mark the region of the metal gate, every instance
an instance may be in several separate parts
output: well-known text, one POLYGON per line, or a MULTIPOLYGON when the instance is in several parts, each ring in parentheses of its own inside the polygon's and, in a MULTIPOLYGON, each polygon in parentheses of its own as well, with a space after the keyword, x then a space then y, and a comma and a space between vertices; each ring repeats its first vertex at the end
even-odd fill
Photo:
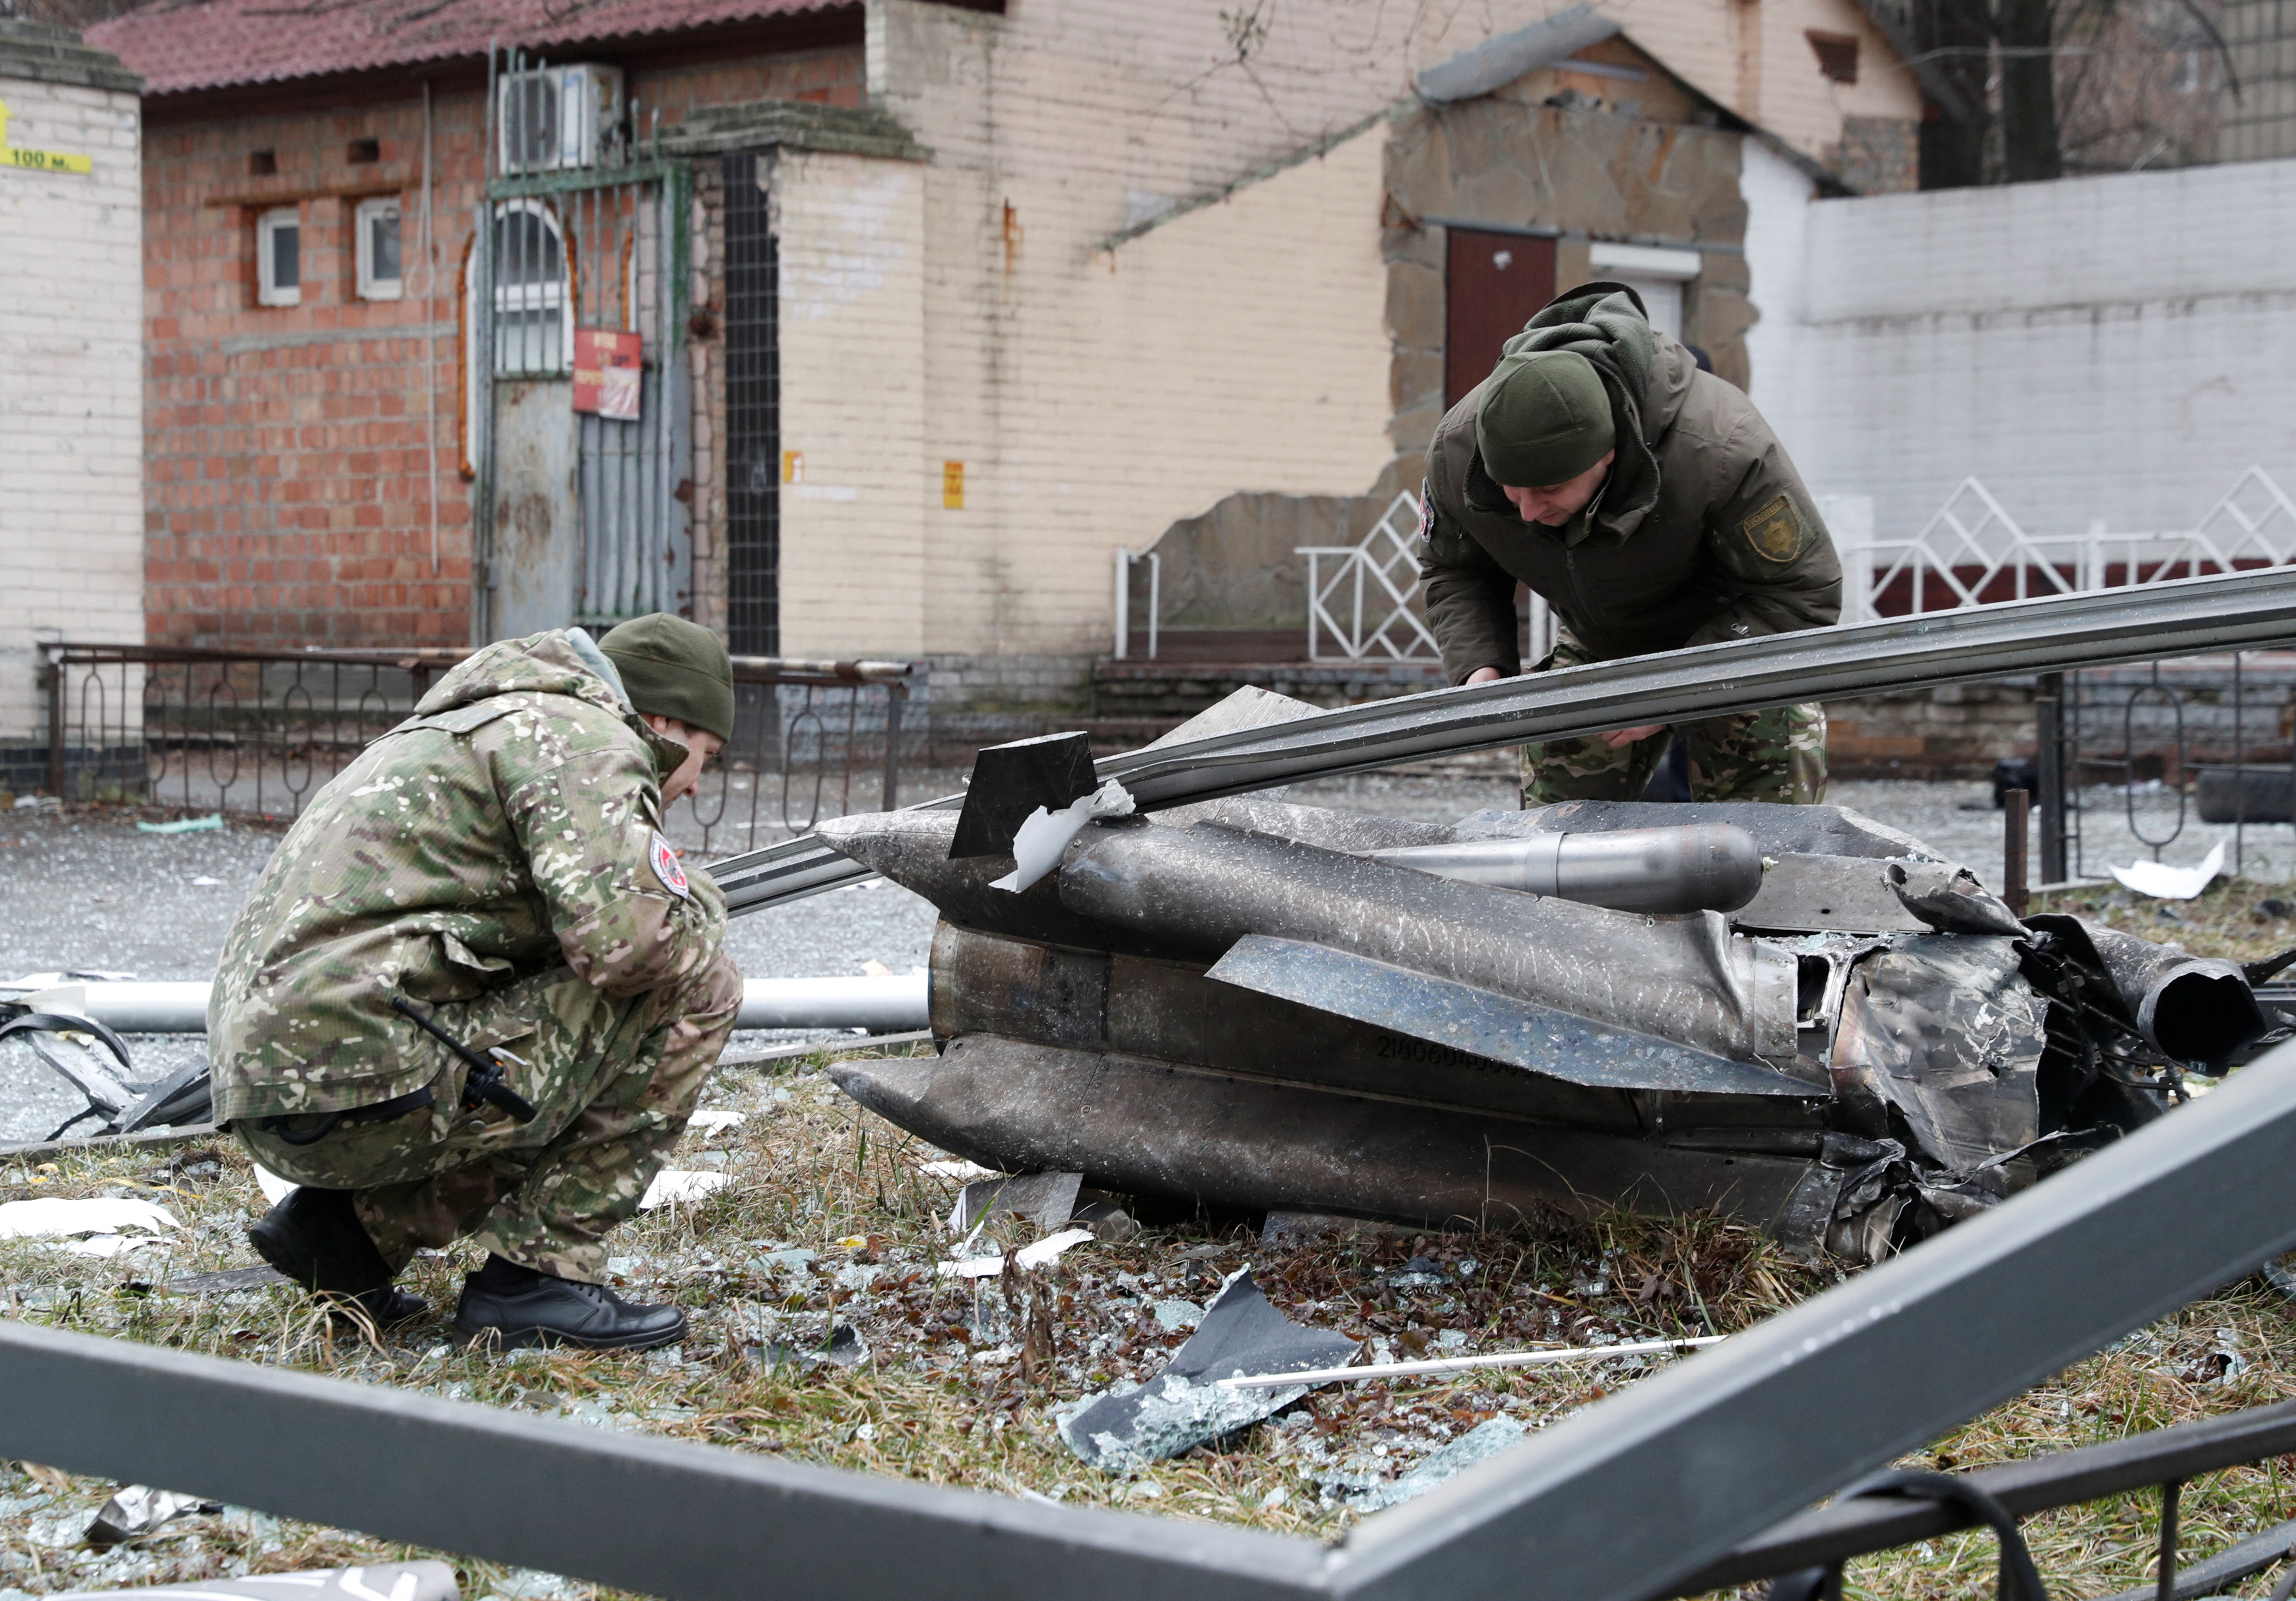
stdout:
POLYGON ((485 200, 476 216, 463 306, 473 501, 472 634, 475 643, 576 624, 600 628, 648 612, 691 610, 693 585, 689 500, 691 396, 683 349, 691 256, 689 168, 660 156, 653 114, 623 95, 619 71, 584 66, 554 66, 514 51, 489 58, 485 200), (622 363, 629 335, 637 337, 635 378, 622 363))

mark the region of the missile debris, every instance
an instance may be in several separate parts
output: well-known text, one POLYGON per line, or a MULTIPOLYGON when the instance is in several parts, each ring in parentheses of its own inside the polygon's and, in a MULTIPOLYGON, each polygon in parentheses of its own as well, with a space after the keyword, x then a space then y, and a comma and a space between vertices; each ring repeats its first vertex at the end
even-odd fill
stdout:
POLYGON ((1061 1436, 1080 1460, 1108 1472, 1128 1472, 1235 1432, 1289 1405, 1307 1392, 1307 1383, 1246 1390, 1222 1388, 1220 1378, 1325 1368, 1356 1354, 1359 1345, 1344 1336, 1296 1326, 1267 1301, 1246 1268, 1231 1276, 1193 1333, 1157 1376, 1138 1387, 1090 1397, 1059 1419, 1061 1436))
POLYGON ((1708 910, 1730 912, 1746 905, 1762 887, 1764 865, 1751 837, 1734 825, 1717 824, 1573 834, 1557 832, 1521 837, 1402 846, 1368 853, 1371 860, 1447 878, 1630 911, 1679 913, 1708 910))
POLYGON ((831 1074, 852 1098, 952 1154, 1004 1172, 1078 1172, 1090 1188, 1242 1211, 1313 1212, 1428 1225, 1495 1223, 1546 1208, 1726 1212, 1760 1224, 1793 1248, 1865 1262, 1991 1205, 2175 1105, 2185 1070, 2222 1071, 2268 1026, 2244 972, 2066 917, 2019 919, 1964 869, 1908 837, 1841 808, 1578 802, 1432 826, 1253 797, 1209 801, 1083 825, 1052 872, 1017 894, 993 888, 1013 858, 956 852, 957 815, 946 809, 844 817, 820 831, 845 856, 927 896, 942 913, 931 962, 935 1057, 840 1063, 831 1074))

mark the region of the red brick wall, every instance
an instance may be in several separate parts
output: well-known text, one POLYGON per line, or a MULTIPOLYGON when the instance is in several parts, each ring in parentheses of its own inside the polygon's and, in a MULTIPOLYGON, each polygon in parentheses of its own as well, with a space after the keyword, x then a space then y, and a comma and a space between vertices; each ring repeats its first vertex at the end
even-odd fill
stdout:
MULTIPOLYGON (((433 95, 434 295, 417 250, 423 119, 419 88, 407 97, 326 110, 250 109, 177 122, 147 103, 145 216, 147 609, 152 642, 221 646, 460 644, 468 639, 472 543, 467 483, 462 473, 457 280, 482 182, 483 91, 470 86, 433 95), (360 197, 395 192, 401 200, 406 297, 393 303, 357 298, 352 216, 360 197), (273 308, 257 305, 255 218, 270 205, 297 204, 302 230, 302 304, 273 308), (438 528, 434 561, 426 441, 436 438, 438 528), (379 140, 379 162, 350 165, 352 141, 379 140), (274 151, 276 175, 251 176, 251 156, 274 151), (436 429, 429 422, 425 383, 435 383, 436 429)), ((865 61, 857 45, 629 73, 628 90, 670 126, 694 106, 783 97, 857 107, 863 96, 865 61)))

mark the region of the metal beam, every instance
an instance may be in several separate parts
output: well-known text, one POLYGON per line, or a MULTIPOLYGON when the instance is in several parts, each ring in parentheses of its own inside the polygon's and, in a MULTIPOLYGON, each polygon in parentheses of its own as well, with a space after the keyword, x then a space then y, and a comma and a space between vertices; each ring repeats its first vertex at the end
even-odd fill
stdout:
MULTIPOLYGON (((2020 1517, 2296 1452, 2296 1401, 2285 1401, 2068 1450, 2017 1459, 1962 1474, 2020 1517)), ((1812 1509, 1787 1520, 1677 1584, 1677 1594, 1687 1597, 1903 1545, 1976 1525, 1964 1510, 1941 1502, 1887 1497, 1866 1498, 1812 1509)), ((2272 1549, 2285 1555, 2296 1535, 2294 1524, 2272 1549)))
POLYGON ((0 1454, 124 1482, 157 1483, 380 1538, 568 1574, 676 1601, 758 1601, 759 1597, 929 1597, 954 1601, 1010 1601, 1014 1595, 1255 1601, 1313 1594, 1320 1586, 1324 1556, 1314 1543, 1230 1528, 1070 1507, 777 1460, 760 1454, 604 1430, 388 1388, 0 1320, 0 1454))
MULTIPOLYGON (((1602 731, 1943 683, 2271 645, 2296 639, 2296 569, 2278 568, 2039 599, 1723 643, 1371 702, 1278 724, 1133 751, 1096 763, 1099 777, 1119 779, 1149 811, 1445 755, 1594 734, 1602 731)), ((754 911, 873 876, 810 836, 710 865, 732 912, 754 911)), ((957 796, 926 804, 959 806, 957 796)))
POLYGON ((2296 1245, 2296 1167, 2285 1156, 2296 1131, 2296 1046, 2282 1046, 2217 1090, 1941 1236, 1560 1424, 1411 1503, 1365 1523, 1340 1550, 1336 1592, 1367 1601, 1440 1595, 1451 1601, 1547 1597, 1625 1601, 1671 1594, 1745 1540, 1843 1485, 2296 1245))

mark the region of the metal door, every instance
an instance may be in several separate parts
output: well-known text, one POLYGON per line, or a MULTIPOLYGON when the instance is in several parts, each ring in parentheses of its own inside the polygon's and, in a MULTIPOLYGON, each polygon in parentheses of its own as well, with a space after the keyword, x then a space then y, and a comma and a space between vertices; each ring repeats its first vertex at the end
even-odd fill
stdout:
POLYGON ((487 198, 477 216, 465 315, 477 381, 472 416, 474 552, 472 634, 476 643, 579 623, 594 630, 652 611, 692 612, 692 539, 687 504, 676 489, 691 477, 690 399, 683 347, 690 251, 688 168, 633 136, 644 112, 635 102, 576 117, 533 86, 552 82, 546 64, 513 51, 489 61, 487 198), (636 419, 576 412, 577 331, 636 332, 643 342, 636 419), (552 136, 537 140, 530 123, 539 112, 552 136))
POLYGON ((1556 244, 1553 238, 1452 227, 1447 230, 1447 280, 1446 405, 1454 404, 1490 373, 1506 340, 1521 331, 1528 320, 1553 298, 1556 290, 1556 244))

